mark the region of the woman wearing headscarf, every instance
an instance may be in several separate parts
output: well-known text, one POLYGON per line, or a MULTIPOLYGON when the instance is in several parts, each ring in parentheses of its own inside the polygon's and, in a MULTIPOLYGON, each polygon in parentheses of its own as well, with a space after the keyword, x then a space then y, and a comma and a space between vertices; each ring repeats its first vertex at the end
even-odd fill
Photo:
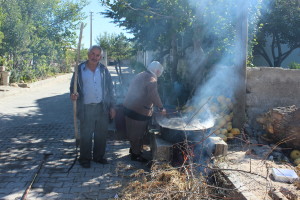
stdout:
POLYGON ((147 130, 148 123, 153 113, 153 106, 157 107, 162 114, 166 113, 160 98, 157 87, 157 78, 162 75, 163 70, 163 66, 157 61, 152 61, 148 66, 146 71, 140 73, 135 76, 130 84, 128 91, 123 104, 125 113, 126 129, 127 136, 130 142, 131 149, 130 147, 131 160, 144 162, 148 161, 142 156, 143 138, 147 130))

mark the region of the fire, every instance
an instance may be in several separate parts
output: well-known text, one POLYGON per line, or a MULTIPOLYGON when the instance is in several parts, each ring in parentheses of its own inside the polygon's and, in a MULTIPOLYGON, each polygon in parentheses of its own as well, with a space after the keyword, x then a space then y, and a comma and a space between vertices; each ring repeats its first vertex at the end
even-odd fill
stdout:
POLYGON ((187 161, 190 161, 190 159, 193 163, 193 159, 195 155, 194 152, 194 145, 187 144, 183 144, 182 146, 183 150, 181 150, 181 152, 183 159, 183 163, 181 164, 185 164, 189 162, 187 161))

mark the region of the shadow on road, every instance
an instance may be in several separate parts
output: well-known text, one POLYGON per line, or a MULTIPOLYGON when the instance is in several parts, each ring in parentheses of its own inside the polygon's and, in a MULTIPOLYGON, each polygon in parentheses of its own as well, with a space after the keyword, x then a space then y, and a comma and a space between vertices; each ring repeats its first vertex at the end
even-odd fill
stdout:
MULTIPOLYGON (((43 161, 45 153, 51 152, 43 166, 33 186, 31 195, 37 195, 46 197, 54 192, 58 199, 64 197, 68 194, 70 198, 66 199, 74 199, 80 197, 98 198, 102 194, 110 197, 121 189, 122 183, 126 180, 123 173, 130 173, 134 170, 143 167, 141 164, 131 162, 128 157, 128 153, 129 145, 127 141, 123 141, 109 140, 107 147, 107 156, 110 162, 109 166, 93 163, 91 169, 83 169, 76 163, 70 173, 66 173, 75 158, 75 147, 73 117, 72 103, 69 98, 69 93, 40 99, 36 100, 36 106, 18 106, 20 112, 12 114, 0 113, 0 172, 1 182, 10 184, 3 186, 7 193, 0 193, 0 199, 8 199, 13 195, 20 197, 23 193, 37 171, 40 164, 43 161), (29 110, 23 114, 22 109, 29 110), (105 193, 103 190, 110 190, 105 193), (119 185, 114 184, 119 181, 119 185)), ((111 134, 110 139, 115 138, 111 134)))

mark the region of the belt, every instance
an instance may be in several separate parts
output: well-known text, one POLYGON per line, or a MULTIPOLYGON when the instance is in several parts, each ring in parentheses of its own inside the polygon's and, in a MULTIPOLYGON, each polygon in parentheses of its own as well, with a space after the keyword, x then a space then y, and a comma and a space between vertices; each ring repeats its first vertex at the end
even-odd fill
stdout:
POLYGON ((138 113, 132 110, 125 107, 124 108, 124 112, 126 116, 132 119, 139 121, 146 121, 152 118, 150 117, 152 116, 146 116, 138 113))

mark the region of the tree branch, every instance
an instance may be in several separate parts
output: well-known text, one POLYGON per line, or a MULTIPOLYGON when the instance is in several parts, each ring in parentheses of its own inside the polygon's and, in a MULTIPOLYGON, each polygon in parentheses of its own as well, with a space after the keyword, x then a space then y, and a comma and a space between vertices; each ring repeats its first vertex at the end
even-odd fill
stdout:
POLYGON ((300 44, 299 46, 297 46, 293 48, 292 48, 284 53, 282 55, 282 59, 280 60, 283 60, 287 58, 295 49, 300 48, 300 44))
POLYGON ((282 52, 281 43, 280 43, 278 34, 276 34, 275 37, 275 41, 277 48, 277 53, 278 53, 277 57, 274 57, 274 66, 280 67, 282 62, 282 52))
POLYGON ((126 2, 124 2, 124 5, 130 9, 136 11, 148 12, 148 13, 161 17, 169 19, 170 19, 174 18, 171 16, 167 16, 156 12, 151 10, 151 7, 150 9, 136 8, 133 7, 126 2))
POLYGON ((257 50, 260 55, 266 60, 269 65, 269 66, 273 66, 273 65, 269 57, 264 48, 265 47, 259 46, 259 48, 257 50))
POLYGON ((275 52, 275 33, 271 34, 273 35, 272 39, 271 48, 272 57, 274 62, 272 63, 274 64, 269 66, 275 66, 275 61, 276 57, 275 52))

